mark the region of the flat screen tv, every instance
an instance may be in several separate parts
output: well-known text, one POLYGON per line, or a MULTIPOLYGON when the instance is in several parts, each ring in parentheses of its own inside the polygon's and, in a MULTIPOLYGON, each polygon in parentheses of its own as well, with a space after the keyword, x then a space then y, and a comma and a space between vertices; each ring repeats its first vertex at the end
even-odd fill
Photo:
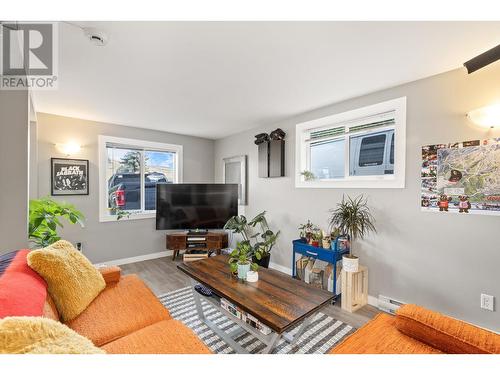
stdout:
POLYGON ((238 215, 238 184, 183 184, 157 183, 156 194, 156 230, 166 230, 177 229, 181 230, 210 229, 222 229, 227 221, 233 216, 238 215))

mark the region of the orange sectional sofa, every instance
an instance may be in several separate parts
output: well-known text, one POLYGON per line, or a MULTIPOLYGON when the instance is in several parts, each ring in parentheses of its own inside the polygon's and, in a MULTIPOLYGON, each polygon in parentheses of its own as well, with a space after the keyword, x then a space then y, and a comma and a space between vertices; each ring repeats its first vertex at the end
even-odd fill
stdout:
MULTIPOLYGON (((172 319, 168 311, 141 279, 134 275, 121 276, 121 270, 117 267, 111 267, 100 270, 106 282, 106 287, 94 300, 83 313, 74 319, 66 323, 71 329, 88 338, 97 346, 111 354, 207 354, 211 353, 207 346, 197 337, 193 331, 177 320, 172 319)), ((48 293, 44 308, 44 317, 60 320, 54 304, 48 293)))
POLYGON ((462 354, 500 354, 500 335, 427 309, 414 305, 407 304, 401 307, 394 316, 383 313, 378 315, 330 351, 330 354, 462 354))

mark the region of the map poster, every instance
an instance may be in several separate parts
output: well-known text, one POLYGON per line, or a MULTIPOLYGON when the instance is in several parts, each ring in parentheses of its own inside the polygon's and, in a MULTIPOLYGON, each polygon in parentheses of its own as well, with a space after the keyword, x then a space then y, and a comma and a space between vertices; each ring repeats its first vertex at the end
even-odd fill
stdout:
POLYGON ((457 143, 422 146, 421 191, 421 210, 446 213, 500 215, 500 137, 495 139, 467 141, 457 143))

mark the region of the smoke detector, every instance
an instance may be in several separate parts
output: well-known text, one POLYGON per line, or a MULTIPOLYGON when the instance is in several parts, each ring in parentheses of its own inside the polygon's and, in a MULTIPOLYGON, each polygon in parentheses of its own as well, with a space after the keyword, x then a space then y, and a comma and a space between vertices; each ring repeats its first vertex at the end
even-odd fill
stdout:
POLYGON ((93 44, 97 46, 103 46, 107 44, 108 39, 107 35, 103 32, 97 29, 93 28, 84 28, 83 30, 88 40, 93 44))

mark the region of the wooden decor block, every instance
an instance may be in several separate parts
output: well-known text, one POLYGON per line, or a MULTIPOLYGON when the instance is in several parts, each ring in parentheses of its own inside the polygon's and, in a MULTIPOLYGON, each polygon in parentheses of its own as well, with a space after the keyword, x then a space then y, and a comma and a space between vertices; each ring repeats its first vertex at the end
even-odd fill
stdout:
POLYGON ((190 262, 208 258, 208 254, 207 253, 197 254, 191 254, 187 253, 189 254, 184 254, 183 259, 184 262, 190 262))
POLYGON ((352 313, 368 303, 368 269, 364 266, 359 266, 358 272, 346 272, 343 268, 341 273, 342 283, 342 287, 341 308, 352 313))

